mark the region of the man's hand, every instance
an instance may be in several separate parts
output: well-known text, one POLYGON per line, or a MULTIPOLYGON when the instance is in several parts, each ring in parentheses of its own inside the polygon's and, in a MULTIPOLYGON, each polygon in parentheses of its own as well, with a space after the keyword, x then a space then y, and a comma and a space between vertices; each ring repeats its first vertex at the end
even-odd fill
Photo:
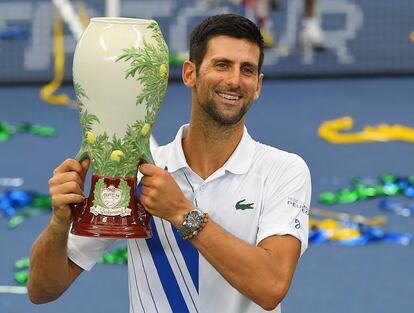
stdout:
POLYGON ((49 181, 49 191, 52 199, 53 213, 52 220, 60 224, 70 225, 72 218, 69 204, 81 203, 85 199, 83 192, 85 179, 90 163, 89 159, 85 159, 80 163, 73 159, 67 159, 55 169, 52 176, 49 181))
POLYGON ((189 212, 194 205, 186 199, 183 193, 171 175, 166 171, 148 163, 140 165, 139 169, 143 176, 141 180, 142 185, 141 194, 141 201, 147 211, 153 215, 164 219, 170 222, 175 226, 179 228, 182 225, 184 213, 189 212))

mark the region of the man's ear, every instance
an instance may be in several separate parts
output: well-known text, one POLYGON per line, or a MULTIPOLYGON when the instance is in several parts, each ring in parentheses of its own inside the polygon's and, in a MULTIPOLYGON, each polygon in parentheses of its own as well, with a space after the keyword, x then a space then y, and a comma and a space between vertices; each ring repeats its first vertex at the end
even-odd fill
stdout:
POLYGON ((192 62, 188 60, 185 60, 182 66, 182 78, 184 85, 188 87, 188 88, 192 88, 195 86, 196 78, 196 71, 195 64, 192 62))
POLYGON ((259 97, 261 92, 262 84, 264 76, 264 74, 262 73, 260 73, 258 78, 258 82, 254 96, 254 100, 257 100, 259 97))

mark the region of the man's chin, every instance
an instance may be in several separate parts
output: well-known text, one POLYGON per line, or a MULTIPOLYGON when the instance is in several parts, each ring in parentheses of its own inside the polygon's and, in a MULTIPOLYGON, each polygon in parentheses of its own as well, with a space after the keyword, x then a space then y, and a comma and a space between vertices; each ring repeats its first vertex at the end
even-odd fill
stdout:
POLYGON ((203 106, 207 114, 220 126, 226 127, 230 127, 238 124, 243 118, 247 111, 243 107, 238 109, 235 108, 221 107, 219 103, 215 102, 210 102, 207 106, 203 106))
POLYGON ((214 120, 221 126, 233 126, 238 124, 242 119, 244 115, 245 114, 239 114, 235 115, 229 116, 220 115, 216 115, 214 116, 214 120))

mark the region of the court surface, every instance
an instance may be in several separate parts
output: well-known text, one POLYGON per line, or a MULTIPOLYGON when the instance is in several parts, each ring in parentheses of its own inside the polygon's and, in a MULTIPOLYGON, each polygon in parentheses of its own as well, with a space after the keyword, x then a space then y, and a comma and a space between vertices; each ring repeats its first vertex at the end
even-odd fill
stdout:
MULTIPOLYGON (((277 80, 265 82, 261 98, 253 104, 247 123, 250 134, 258 141, 301 155, 306 161, 312 173, 313 193, 312 206, 326 208, 317 202, 318 193, 325 191, 334 191, 341 187, 349 186, 349 179, 356 176, 374 179, 387 172, 403 176, 414 174, 414 144, 406 142, 392 142, 340 145, 334 145, 317 138, 317 129, 322 121, 350 115, 355 119, 355 130, 361 130, 365 125, 398 124, 414 127, 414 78, 365 78, 351 79, 277 80)), ((300 261, 292 286, 287 297, 282 304, 282 313, 376 313, 413 312, 414 245, 404 246, 391 243, 378 242, 358 247, 348 247, 328 245, 311 246, 300 261)), ((38 97, 39 86, 2 86, 0 90, 0 119, 15 124, 25 121, 53 126, 59 135, 50 139, 21 134, 16 135, 7 142, 0 142, 0 177, 22 177, 25 184, 18 189, 47 193, 47 182, 54 168, 66 158, 75 156, 80 144, 80 128, 77 110, 45 104, 38 97)), ((127 266, 118 265, 98 265, 90 272, 84 273, 66 293, 55 303, 37 306, 31 304, 25 295, 0 294, 0 313, 43 313, 96 312, 103 313, 128 312, 127 266)), ((15 260, 28 255, 33 242, 48 221, 48 216, 32 217, 15 230, 8 230, 6 218, 0 217, 0 285, 18 285, 14 280, 13 267, 15 260)), ((188 120, 190 108, 190 92, 179 83, 171 82, 153 134, 160 145, 172 140, 179 126, 188 120)), ((335 205, 332 209, 372 216, 383 213, 378 207, 378 199, 347 205, 335 205)), ((414 232, 414 217, 406 218, 387 213, 389 222, 383 229, 392 232, 414 232)), ((73 87, 68 85, 62 88, 73 97, 73 87)), ((409 199, 401 198, 394 199, 411 203, 409 199)))

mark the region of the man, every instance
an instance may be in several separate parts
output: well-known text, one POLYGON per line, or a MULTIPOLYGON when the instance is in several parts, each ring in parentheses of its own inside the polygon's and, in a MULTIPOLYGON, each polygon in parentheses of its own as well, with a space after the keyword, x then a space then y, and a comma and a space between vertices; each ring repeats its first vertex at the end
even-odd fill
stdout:
POLYGON ((304 5, 304 16, 302 20, 302 24, 299 36, 299 46, 305 49, 313 49, 317 51, 323 51, 327 49, 327 45, 324 33, 321 26, 321 21, 317 14, 317 5, 316 0, 305 0, 304 5))
MULTIPOLYGON (((298 47, 305 50, 310 50, 323 51, 327 49, 326 39, 321 25, 321 21, 317 13, 317 0, 303 0, 303 11, 304 11, 297 43, 298 47)), ((272 47, 277 46, 276 39, 273 29, 273 21, 271 17, 272 10, 279 9, 282 4, 282 0, 232 0, 230 1, 236 4, 240 4, 249 9, 253 14, 257 24, 259 27, 264 40, 265 47, 271 48, 272 47)), ((224 1, 216 0, 204 0, 203 2, 208 9, 214 8, 221 4, 224 1)))
MULTIPOLYGON (((268 311, 280 312, 280 303, 289 288, 299 256, 307 247, 308 208, 310 200, 310 174, 301 157, 255 142, 244 127, 247 112, 253 100, 259 98, 263 77, 260 71, 263 60, 263 41, 258 28, 249 20, 240 16, 227 14, 210 17, 195 28, 190 37, 190 60, 183 64, 182 75, 184 84, 192 90, 192 108, 190 124, 181 127, 174 141, 166 146, 155 149, 153 155, 158 166, 144 164, 140 166, 142 177, 141 201, 149 213, 153 214, 153 238, 146 240, 128 240, 129 259, 130 312, 193 312, 248 313, 268 311)), ((88 167, 88 161, 80 163, 69 159, 58 166, 49 182, 54 210, 49 224, 33 246, 28 287, 31 300, 36 303, 51 301, 60 296, 83 270, 89 270, 114 240, 68 236, 71 220, 69 204, 83 201, 83 183, 88 167)))

